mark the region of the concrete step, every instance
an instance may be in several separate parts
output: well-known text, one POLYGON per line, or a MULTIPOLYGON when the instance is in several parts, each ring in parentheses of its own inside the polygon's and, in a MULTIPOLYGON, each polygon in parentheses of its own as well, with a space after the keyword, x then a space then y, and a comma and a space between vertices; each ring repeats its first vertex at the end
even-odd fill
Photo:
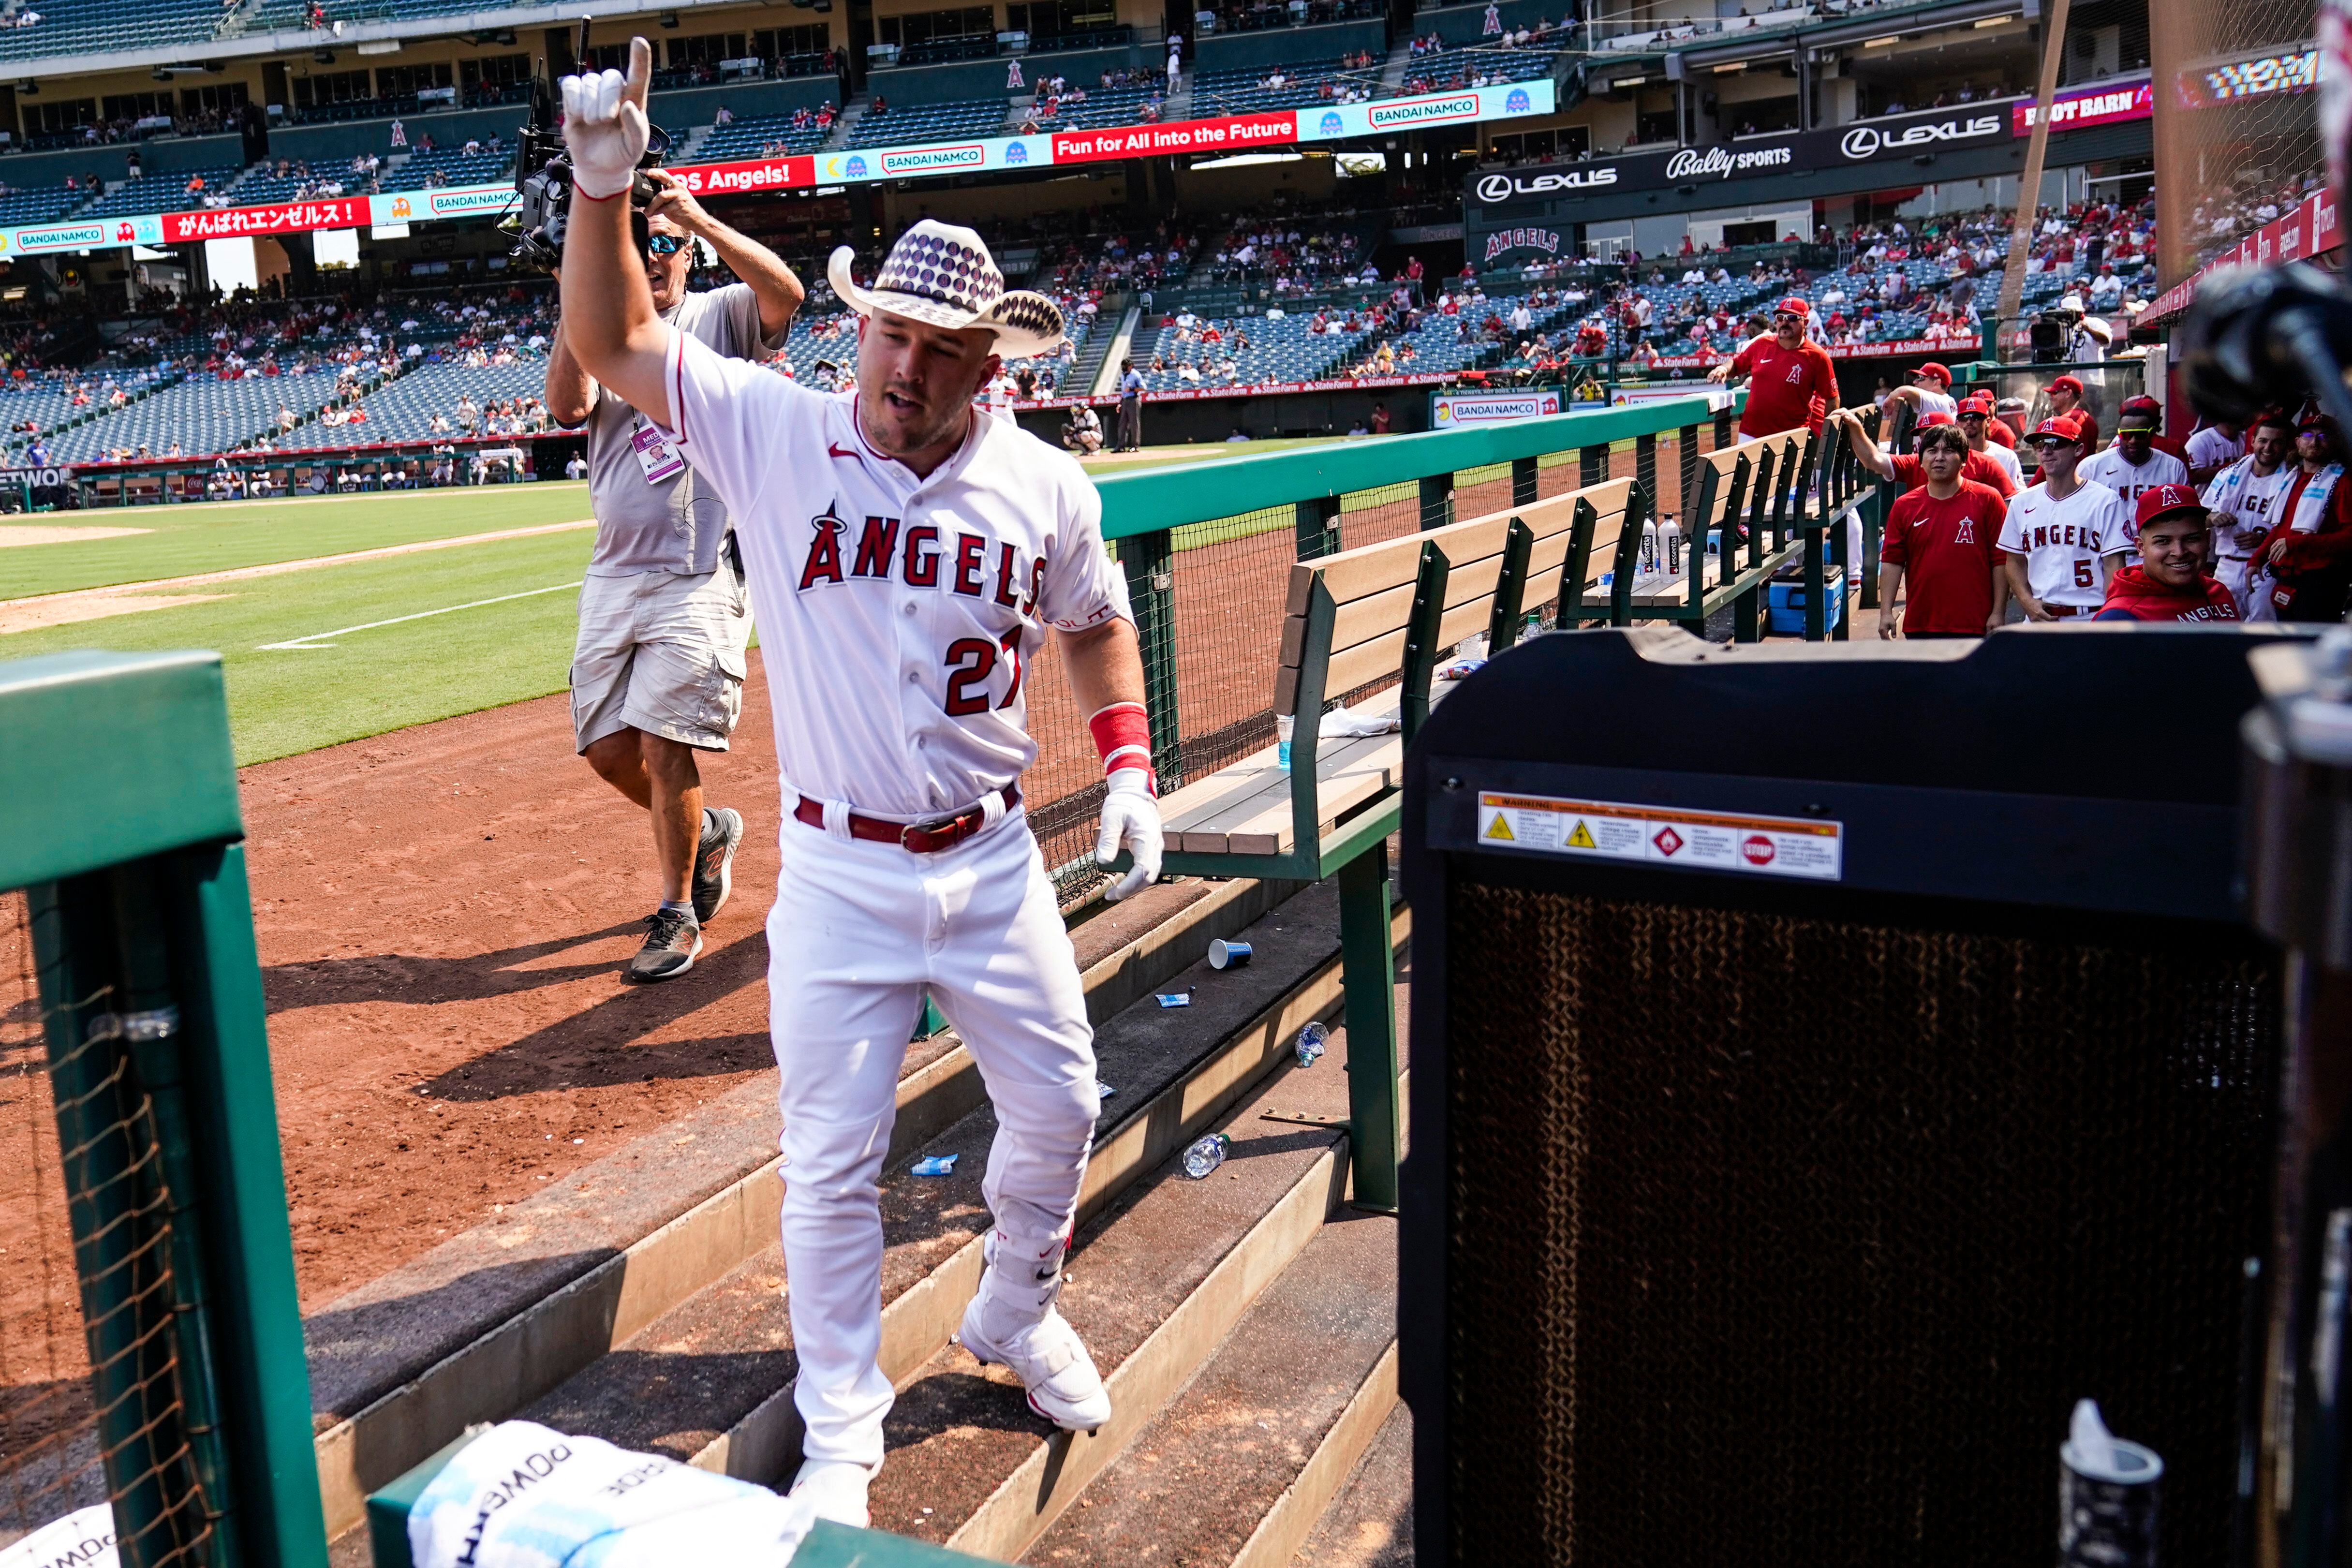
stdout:
MULTIPOLYGON (((363 1498, 457 1436, 467 1424, 514 1415, 615 1350, 663 1342, 656 1325, 703 1291, 737 1289, 775 1249, 778 1199, 774 1084, 763 1078, 636 1142, 305 1319, 317 1429, 317 1454, 331 1535, 362 1541, 363 1498)), ((1100 1024, 1202 957, 1212 937, 1237 935, 1292 885, 1238 882, 1162 886, 1076 928, 1092 1016, 1100 1024)), ((891 1161, 894 1169, 984 1101, 975 1065, 951 1033, 913 1047, 902 1075, 891 1161)))
POLYGON ((1030 1412, 1019 1384, 1000 1366, 982 1367, 959 1345, 942 1348, 904 1389, 887 1428, 890 1457, 871 1494, 877 1527, 1001 1561, 1017 1560, 1067 1511, 1139 1435, 1146 1433, 1265 1289, 1312 1241, 1346 1194, 1347 1147, 1344 1132, 1321 1118, 1344 1119, 1347 1096, 1343 1037, 1312 1070, 1285 1065, 1220 1123, 1233 1143, 1224 1165, 1205 1181, 1186 1177, 1178 1156, 1165 1160, 1077 1236, 1061 1305, 1103 1372, 1113 1405, 1112 1419, 1094 1434, 1061 1434, 1030 1412), (1309 1121, 1268 1121, 1269 1112, 1309 1121))
MULTIPOLYGON (((1165 984, 1193 992, 1192 1006, 1165 1010, 1148 998, 1097 1026, 1099 1077, 1118 1091, 1105 1101, 1080 1211, 1084 1225, 1281 1062, 1297 1026, 1337 1012, 1336 898, 1328 885, 1308 889, 1247 929, 1258 956, 1249 967, 1218 973, 1202 963, 1165 984)), ((799 1425, 789 1394, 794 1370, 781 1252, 770 1242, 732 1271, 679 1304, 518 1414, 567 1432, 601 1436, 626 1447, 656 1450, 711 1469, 768 1483, 786 1479, 798 1463, 799 1425)), ((979 1194, 995 1118, 985 1102, 921 1145, 894 1152, 881 1184, 885 1230, 883 1365, 897 1383, 914 1375, 946 1345, 977 1282, 986 1213, 979 1194), (908 1173, 916 1157, 958 1154, 954 1176, 925 1179, 908 1173)))
POLYGON ((1281 1568, 1308 1535, 1395 1404, 1395 1221, 1389 1216, 1343 1210, 1320 1230, 1252 1305, 1190 1384, 1027 1552, 1024 1561, 1063 1568, 1115 1561, 1124 1565, 1229 1563, 1238 1568, 1281 1568))
POLYGON ((1412 1411, 1401 1401, 1391 1411, 1355 1469, 1292 1558, 1293 1568, 1412 1568, 1415 1549, 1412 1527, 1412 1411))

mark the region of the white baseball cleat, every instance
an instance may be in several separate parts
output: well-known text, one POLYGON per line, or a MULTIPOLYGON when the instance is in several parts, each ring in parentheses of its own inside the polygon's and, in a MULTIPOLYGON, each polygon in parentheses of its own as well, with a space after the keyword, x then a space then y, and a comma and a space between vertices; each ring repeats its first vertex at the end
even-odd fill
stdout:
POLYGON ((866 1491, 875 1470, 851 1462, 810 1459, 802 1466, 787 1495, 808 1504, 814 1517, 858 1529, 869 1528, 870 1521, 866 1491))
POLYGON ((962 1318, 958 1339, 980 1362, 1005 1364, 1023 1381, 1032 1409, 1063 1429, 1093 1431, 1109 1419, 1110 1403, 1099 1374, 1077 1333, 1054 1307, 1061 1287, 1061 1265, 1067 1249, 1067 1237, 1034 1244, 1016 1243, 992 1229, 983 1240, 984 1269, 981 1286, 962 1318))
POLYGON ((1112 1409, 1102 1380, 1075 1329, 1055 1310, 997 1342, 981 1331, 982 1302, 977 1298, 964 1316, 958 1338, 980 1362, 1005 1364, 1020 1378, 1027 1391, 1028 1403, 1036 1413, 1066 1431, 1093 1431, 1108 1422, 1112 1409))

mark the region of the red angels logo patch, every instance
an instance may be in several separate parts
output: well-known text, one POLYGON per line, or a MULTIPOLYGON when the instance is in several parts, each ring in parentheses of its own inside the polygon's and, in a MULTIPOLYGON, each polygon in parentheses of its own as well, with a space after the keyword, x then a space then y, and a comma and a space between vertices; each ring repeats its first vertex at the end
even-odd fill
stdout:
POLYGON ((814 534, 798 584, 799 590, 805 591, 816 583, 825 580, 839 584, 844 579, 841 559, 841 538, 846 525, 837 514, 837 497, 824 511, 810 520, 814 534))

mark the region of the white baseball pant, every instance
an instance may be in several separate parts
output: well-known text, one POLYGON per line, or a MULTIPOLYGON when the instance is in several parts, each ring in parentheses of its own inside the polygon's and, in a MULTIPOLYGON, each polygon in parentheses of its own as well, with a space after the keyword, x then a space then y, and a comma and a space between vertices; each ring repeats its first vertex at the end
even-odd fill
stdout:
POLYGON ((1076 961, 1036 843, 1018 809, 959 846, 927 856, 794 821, 786 807, 778 897, 768 921, 772 1039, 779 1067, 785 1187, 781 1226, 806 1458, 878 1465, 894 1390, 878 1365, 883 1233, 877 1203, 902 1061, 927 991, 974 1058, 999 1121, 982 1192, 997 1227, 1014 1242, 1043 1245, 1070 1230, 1099 1104, 1091 1033, 1076 961))

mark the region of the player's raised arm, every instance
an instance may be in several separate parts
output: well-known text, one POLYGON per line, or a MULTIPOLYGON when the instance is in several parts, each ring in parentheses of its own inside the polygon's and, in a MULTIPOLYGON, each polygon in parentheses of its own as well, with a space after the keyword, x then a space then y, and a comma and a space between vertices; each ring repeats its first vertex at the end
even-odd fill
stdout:
POLYGON ((642 267, 633 255, 627 195, 649 137, 646 106, 652 55, 645 38, 631 41, 628 75, 609 70, 563 78, 564 136, 575 170, 560 282, 565 342, 586 374, 666 428, 673 424, 663 372, 671 331, 658 318, 642 267))

